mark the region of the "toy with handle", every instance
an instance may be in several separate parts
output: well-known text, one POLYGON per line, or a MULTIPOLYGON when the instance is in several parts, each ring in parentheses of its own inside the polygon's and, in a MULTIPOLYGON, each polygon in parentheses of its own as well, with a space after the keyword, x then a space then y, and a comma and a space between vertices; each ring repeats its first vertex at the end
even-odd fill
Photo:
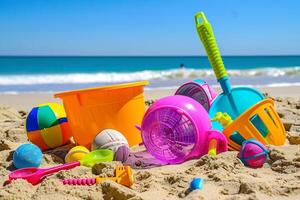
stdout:
POLYGON ((91 167, 96 163, 112 161, 114 156, 112 151, 110 150, 103 149, 99 150, 93 151, 86 155, 82 160, 78 161, 76 161, 64 164, 49 168, 27 168, 19 169, 14 171, 9 174, 9 182, 16 179, 24 179, 28 181, 30 183, 34 185, 38 184, 42 179, 48 175, 58 172, 62 170, 66 170, 74 168, 81 165, 84 166, 91 167))
POLYGON ((202 105, 192 98, 180 95, 175 95, 162 98, 153 103, 146 112, 141 125, 142 138, 147 151, 154 157, 165 164, 178 164, 191 159, 198 158, 208 153, 209 144, 212 139, 216 140, 215 147, 211 146, 210 149, 214 149, 215 154, 227 151, 227 138, 220 132, 212 129, 210 119, 207 112, 202 105))
POLYGON ((59 165, 54 167, 48 168, 25 168, 17 170, 14 171, 9 174, 9 181, 15 180, 18 179, 24 179, 28 181, 30 183, 34 185, 35 185, 42 181, 42 179, 48 175, 58 172, 62 170, 66 170, 74 168, 78 166, 80 166, 80 162, 74 161, 76 162, 65 163, 67 164, 59 165))
MULTIPOLYGON (((246 87, 231 88, 230 82, 219 51, 212 28, 210 24, 207 20, 203 12, 196 14, 195 19, 197 31, 207 53, 208 57, 218 81, 220 83, 223 93, 219 95, 214 101, 211 106, 209 113, 210 117, 213 118, 217 112, 226 112, 234 119, 246 110, 255 104, 264 99, 264 96, 258 91, 252 88, 246 87)), ((222 130, 222 127, 219 123, 215 122, 213 124, 213 128, 220 130, 222 130)))
POLYGON ((133 184, 134 178, 133 180, 133 175, 132 170, 130 166, 118 166, 116 169, 116 173, 115 177, 106 177, 104 178, 100 177, 84 179, 66 179, 62 181, 64 185, 92 185, 101 183, 102 181, 109 180, 113 181, 125 186, 129 187, 133 184))

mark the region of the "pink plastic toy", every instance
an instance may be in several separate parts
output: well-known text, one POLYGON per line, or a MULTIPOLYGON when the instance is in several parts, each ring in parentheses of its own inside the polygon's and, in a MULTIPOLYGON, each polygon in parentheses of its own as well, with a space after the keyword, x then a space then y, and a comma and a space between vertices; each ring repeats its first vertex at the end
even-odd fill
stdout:
POLYGON ((216 139, 216 151, 218 154, 227 150, 227 141, 224 135, 217 131, 211 129, 211 122, 207 112, 199 103, 192 98, 180 95, 176 95, 163 98, 155 102, 146 112, 141 125, 142 136, 143 142, 148 152, 163 163, 168 163, 172 164, 181 163, 187 160, 200 157, 208 153, 209 144, 212 139, 216 139))
POLYGON ((76 161, 60 165, 54 167, 41 169, 42 168, 27 168, 19 169, 14 171, 9 174, 9 182, 16 179, 24 179, 34 185, 38 183, 46 176, 62 170, 66 170, 71 169, 77 166, 84 166, 91 167, 97 163, 104 162, 112 161, 114 155, 112 151, 107 149, 100 149, 91 152, 87 154, 84 158, 79 161, 76 161))
POLYGON ((211 87, 204 81, 200 79, 197 79, 186 83, 179 87, 175 93, 175 95, 180 95, 187 96, 192 98, 198 102, 208 111, 213 101, 217 96, 217 94, 215 90, 211 87))
POLYGON ((243 142, 242 145, 241 149, 238 155, 238 156, 244 164, 246 166, 253 168, 261 168, 266 161, 268 156, 268 151, 264 145, 258 141, 254 139, 250 139, 243 142))
POLYGON ((132 172, 132 168, 129 166, 117 166, 116 169, 115 173, 115 177, 100 177, 98 176, 94 178, 74 179, 66 179, 61 182, 65 185, 92 185, 101 183, 103 181, 108 180, 115 181, 115 182, 125 186, 130 187, 133 185, 134 181, 133 173, 132 172))
POLYGON ((42 179, 48 175, 49 175, 62 170, 66 170, 71 169, 75 167, 80 165, 80 162, 74 161, 76 162, 72 162, 64 164, 49 168, 43 168, 45 169, 39 168, 25 168, 17 170, 14 171, 9 174, 9 182, 16 179, 24 179, 28 181, 30 183, 34 185, 38 184, 42 179))

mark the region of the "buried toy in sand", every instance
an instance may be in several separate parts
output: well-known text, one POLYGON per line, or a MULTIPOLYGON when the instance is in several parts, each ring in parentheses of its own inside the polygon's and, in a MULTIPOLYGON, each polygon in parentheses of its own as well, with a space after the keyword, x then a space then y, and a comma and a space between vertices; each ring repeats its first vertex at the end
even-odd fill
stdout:
POLYGON ((265 162, 267 161, 268 155, 268 151, 266 147, 261 143, 254 139, 250 139, 243 142, 239 153, 238 156, 244 164, 246 166, 253 168, 258 168, 262 167, 265 162))

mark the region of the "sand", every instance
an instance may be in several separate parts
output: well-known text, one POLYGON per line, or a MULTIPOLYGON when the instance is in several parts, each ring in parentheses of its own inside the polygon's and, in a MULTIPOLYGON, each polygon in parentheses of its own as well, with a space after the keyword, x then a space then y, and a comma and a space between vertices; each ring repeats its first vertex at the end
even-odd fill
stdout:
MULTIPOLYGON (((96 175, 105 176, 112 176, 116 165, 123 165, 119 162, 100 163, 92 168, 82 167, 60 172, 47 177, 40 184, 33 186, 23 180, 14 181, 10 184, 3 186, 9 174, 14 168, 12 164, 12 156, 15 149, 27 140, 24 128, 24 120, 26 116, 27 106, 37 102, 35 98, 14 95, 8 106, 0 106, 0 199, 116 199, 300 199, 300 98, 295 95, 291 97, 284 97, 284 91, 275 100, 277 110, 282 119, 287 132, 286 145, 278 147, 269 146, 270 159, 261 169, 253 169, 245 167, 237 157, 237 152, 231 151, 217 155, 216 157, 204 156, 199 159, 191 160, 179 165, 160 166, 147 169, 134 169, 134 184, 131 189, 110 181, 106 181, 98 185, 88 186, 69 186, 61 184, 60 179, 67 178, 88 178, 96 175), (204 186, 202 190, 189 191, 189 184, 194 177, 200 177, 204 179, 204 186), (22 99, 23 103, 11 105, 22 99)), ((69 144, 59 148, 45 152, 42 167, 52 166, 63 163, 64 156, 73 145, 69 144)), ((270 89, 268 92, 274 95, 277 91, 270 89)), ((0 102, 4 104, 3 100, 8 98, 7 94, 0 102)), ((48 98, 40 99, 42 104, 48 98)), ((173 91, 168 91, 165 95, 173 91)))

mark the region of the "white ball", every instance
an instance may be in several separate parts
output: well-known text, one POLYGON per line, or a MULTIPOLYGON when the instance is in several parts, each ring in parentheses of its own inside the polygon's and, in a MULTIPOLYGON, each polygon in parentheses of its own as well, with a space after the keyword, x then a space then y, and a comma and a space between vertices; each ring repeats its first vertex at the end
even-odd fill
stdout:
POLYGON ((92 146, 92 150, 101 149, 111 149, 114 153, 117 152, 118 148, 125 145, 125 146, 129 147, 127 139, 119 132, 113 129, 106 129, 97 134, 97 135, 94 139, 92 146))

